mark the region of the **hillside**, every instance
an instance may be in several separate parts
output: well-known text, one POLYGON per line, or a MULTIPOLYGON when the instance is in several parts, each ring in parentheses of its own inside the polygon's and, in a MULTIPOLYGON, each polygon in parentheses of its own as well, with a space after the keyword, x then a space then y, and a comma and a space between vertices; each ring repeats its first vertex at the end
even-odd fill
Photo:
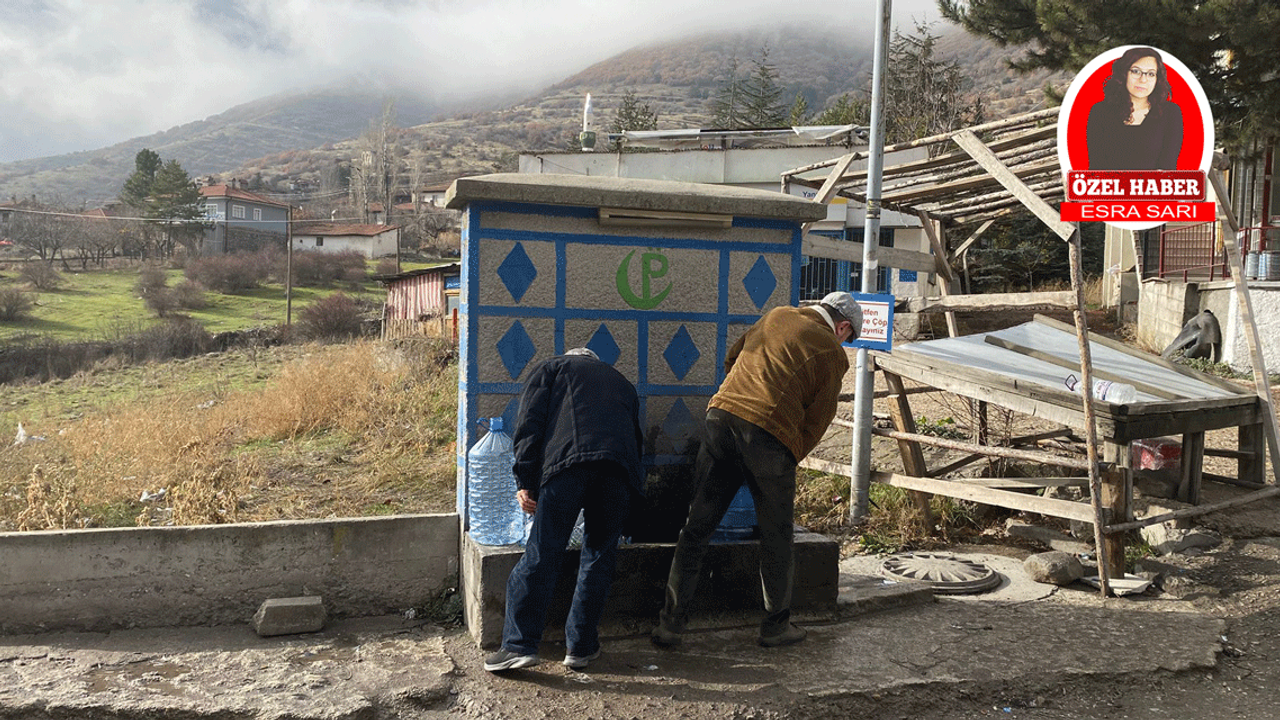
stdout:
POLYGON ((396 96, 396 113, 401 123, 416 124, 430 119, 437 110, 433 102, 403 89, 379 89, 377 84, 354 81, 301 93, 272 96, 237 106, 222 113, 147 136, 135 138, 98 150, 0 164, 0 198, 36 196, 47 201, 57 199, 94 206, 114 196, 133 169, 136 152, 146 147, 156 151, 165 159, 177 158, 192 176, 220 173, 252 159, 292 150, 314 148, 358 135, 368 127, 371 119, 380 116, 387 95, 396 96))
MULTIPOLYGON (((580 127, 583 98, 592 93, 597 130, 606 131, 625 91, 631 90, 658 113, 659 128, 699 127, 708 123, 708 101, 725 81, 730 58, 737 57, 744 73, 766 46, 788 105, 801 92, 814 113, 842 93, 866 91, 871 71, 870 35, 860 38, 809 27, 781 27, 766 31, 710 34, 638 47, 591 66, 529 98, 493 110, 473 100, 469 112, 439 107, 401 90, 395 105, 402 153, 416 162, 422 183, 445 182, 463 174, 513 170, 518 152, 569 149, 580 127)), ((97 151, 0 165, 0 198, 34 195, 96 204, 114 195, 132 169, 133 157, 143 146, 180 161, 195 176, 210 174, 248 178, 259 174, 267 189, 286 192, 292 180, 305 179, 321 187, 332 186, 334 164, 347 161, 358 152, 359 136, 380 113, 386 93, 352 85, 309 93, 273 97, 233 108, 226 113, 97 151)), ((990 118, 1044 106, 1043 85, 1050 80, 1062 90, 1070 78, 1062 73, 1019 76, 1003 65, 1010 51, 950 26, 937 26, 939 59, 958 63, 972 84, 968 92, 982 97, 990 118)))

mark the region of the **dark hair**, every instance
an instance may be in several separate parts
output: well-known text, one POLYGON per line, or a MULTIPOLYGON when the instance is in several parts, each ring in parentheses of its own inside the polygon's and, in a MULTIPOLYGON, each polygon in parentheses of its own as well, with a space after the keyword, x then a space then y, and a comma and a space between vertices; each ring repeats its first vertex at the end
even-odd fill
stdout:
POLYGON ((1156 61, 1156 81, 1149 98, 1151 108, 1150 114, 1154 119, 1163 114, 1167 103, 1171 102, 1172 88, 1167 76, 1166 66, 1159 52, 1151 47, 1134 47, 1125 51, 1112 65, 1112 70, 1104 85, 1104 97, 1100 105, 1104 110, 1108 119, 1117 123, 1124 123, 1129 117, 1133 110, 1126 83, 1128 74, 1133 65, 1142 58, 1151 57, 1156 61))

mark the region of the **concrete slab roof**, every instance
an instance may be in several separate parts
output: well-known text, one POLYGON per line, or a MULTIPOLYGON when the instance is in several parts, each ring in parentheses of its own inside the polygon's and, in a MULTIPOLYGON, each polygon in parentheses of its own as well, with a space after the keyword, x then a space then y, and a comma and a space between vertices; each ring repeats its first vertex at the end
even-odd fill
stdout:
POLYGON ((805 199, 766 190, 663 180, 573 175, 507 173, 460 178, 453 183, 446 195, 446 207, 460 209, 473 201, 491 201, 612 208, 664 212, 713 214, 809 222, 827 218, 826 206, 805 199))

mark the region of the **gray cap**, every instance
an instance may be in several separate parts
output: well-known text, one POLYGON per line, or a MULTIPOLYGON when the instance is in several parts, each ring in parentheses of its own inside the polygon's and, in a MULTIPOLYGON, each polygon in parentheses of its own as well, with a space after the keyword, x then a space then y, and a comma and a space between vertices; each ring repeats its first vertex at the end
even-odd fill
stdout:
POLYGON ((849 292, 838 291, 827 294, 820 302, 827 305, 841 314, 854 328, 853 338, 859 338, 862 324, 862 309, 849 292))
POLYGON ((598 355, 590 349, 586 347, 580 347, 569 350, 564 353, 567 356, 577 355, 590 357, 599 361, 598 355))

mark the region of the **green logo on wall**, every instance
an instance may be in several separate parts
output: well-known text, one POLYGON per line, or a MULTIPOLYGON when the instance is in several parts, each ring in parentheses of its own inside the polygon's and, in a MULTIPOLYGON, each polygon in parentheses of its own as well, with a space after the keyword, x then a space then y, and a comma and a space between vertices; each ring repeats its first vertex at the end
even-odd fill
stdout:
POLYGON ((638 296, 632 290, 630 278, 630 269, 636 250, 631 250, 617 268, 616 279, 617 290, 627 304, 636 309, 645 310, 653 309, 665 299, 673 286, 669 281, 659 293, 653 294, 653 280, 664 277, 668 272, 669 262, 666 256, 657 252, 643 252, 640 257, 640 292, 638 296))

